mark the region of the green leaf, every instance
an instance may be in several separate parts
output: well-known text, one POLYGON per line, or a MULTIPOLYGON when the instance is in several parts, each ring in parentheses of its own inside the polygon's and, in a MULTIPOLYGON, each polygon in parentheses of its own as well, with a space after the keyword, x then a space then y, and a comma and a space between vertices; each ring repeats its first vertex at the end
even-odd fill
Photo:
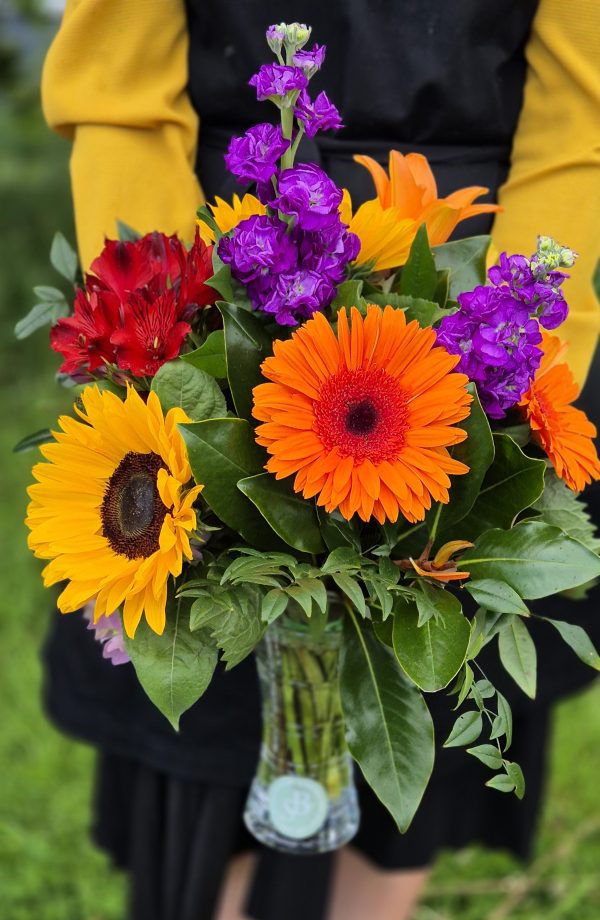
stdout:
POLYGON ((197 421, 225 416, 227 409, 225 398, 220 388, 213 377, 194 366, 179 359, 162 364, 152 381, 151 388, 158 396, 164 412, 179 406, 184 410, 190 419, 197 421))
POLYGON ((473 540, 487 530, 498 527, 508 528, 519 513, 533 504, 541 496, 544 486, 545 461, 533 459, 525 455, 519 446, 509 436, 502 434, 494 434, 495 457, 484 478, 479 495, 467 517, 461 522, 460 531, 461 539, 473 540))
POLYGON ((17 322, 14 328, 15 337, 19 340, 25 339, 38 329, 54 323, 59 319, 68 315, 69 308, 63 296, 62 301, 54 302, 48 300, 35 304, 26 316, 17 322))
POLYGON ((399 293, 431 301, 437 287, 437 271, 429 244, 426 225, 422 224, 417 232, 410 251, 408 259, 402 270, 400 280, 399 293))
POLYGON ((497 581, 493 579, 480 579, 467 582, 464 587, 471 595, 479 606, 494 612, 529 616, 529 610, 515 590, 509 585, 502 581, 497 581))
POLYGON ((456 692, 458 689, 458 696, 456 706, 453 708, 456 709, 460 707, 466 698, 473 684, 474 676, 474 672, 468 663, 465 663, 459 674, 457 686, 456 684, 452 692, 456 692))
POLYGON ((433 617, 453 616, 461 613, 461 602, 450 592, 421 578, 415 590, 415 600, 418 611, 418 624, 419 629, 433 617))
POLYGON ((436 302, 443 311, 444 315, 448 312, 445 308, 449 297, 449 287, 450 271, 445 269, 437 272, 437 282, 435 291, 433 295, 432 300, 436 302))
POLYGON ((214 274, 204 282, 209 286, 215 289, 226 302, 232 302, 235 297, 234 289, 230 267, 220 261, 218 257, 216 247, 213 254, 213 262, 214 274))
POLYGON ((482 716, 480 712, 476 711, 469 711, 459 716, 455 722, 453 727, 448 737, 444 743, 444 747, 449 747, 464 746, 470 744, 480 736, 483 727, 482 716))
POLYGON ((515 782, 506 773, 499 773, 485 783, 486 786, 502 792, 509 793, 515 791, 515 782))
POLYGON ((497 690, 498 717, 502 727, 498 734, 490 733, 491 741, 502 735, 506 735, 506 741, 504 747, 505 751, 512 745, 513 725, 512 711, 507 699, 497 690))
POLYGON ((412 681, 424 691, 433 692, 446 687, 459 671, 465 661, 470 635, 470 624, 463 615, 459 603, 457 608, 445 599, 446 608, 442 616, 428 620, 423 626, 418 626, 419 612, 415 603, 397 604, 394 613, 393 642, 396 656, 403 670, 412 681))
POLYGON ((165 630, 160 636, 153 632, 143 619, 140 623, 133 639, 125 638, 127 651, 132 661, 138 679, 148 697, 177 731, 181 715, 200 698, 210 683, 217 661, 217 652, 215 648, 202 642, 201 638, 192 634, 188 627, 188 604, 183 600, 170 598, 167 605, 167 618, 165 630))
POLYGON ((499 633, 499 647, 500 659, 505 669, 515 681, 520 688, 531 698, 535 698, 537 677, 537 655, 535 646, 527 628, 522 619, 518 617, 512 617, 499 633))
POLYGON ((256 316, 232 303, 218 302, 218 307, 223 317, 228 378, 236 410, 239 416, 248 419, 252 419, 252 391, 255 386, 266 381, 259 370, 263 360, 272 353, 272 342, 263 326, 256 316))
POLYGON ((588 549, 597 552, 600 548, 600 540, 598 536, 596 527, 591 520, 585 504, 577 493, 573 492, 562 480, 557 477, 553 469, 548 468, 545 477, 545 487, 542 495, 531 507, 540 514, 540 519, 545 523, 558 527, 574 539, 580 540, 588 549))
POLYGON ((329 550, 333 550, 340 547, 352 546, 359 552, 361 547, 360 538, 360 530, 359 526, 355 520, 349 521, 343 518, 339 512, 326 513, 323 508, 317 508, 317 513, 322 536, 324 542, 329 550))
POLYGON ((222 652, 222 657, 226 664, 226 670, 230 670, 248 656, 260 641, 267 626, 261 619, 262 595, 259 589, 249 586, 236 586, 233 590, 222 592, 219 598, 220 603, 215 603, 215 599, 201 596, 191 605, 195 629, 208 629, 212 637, 222 652))
POLYGON ((62 233, 57 232, 54 237, 51 245, 50 254, 50 262, 57 272, 71 282, 74 282, 76 277, 78 264, 78 258, 76 253, 70 245, 62 233))
POLYGON ((211 332, 204 343, 195 350, 181 356, 181 359, 215 378, 222 379, 227 378, 227 368, 225 356, 225 343, 223 330, 216 330, 211 332))
POLYGON ((290 546, 299 551, 314 554, 322 552, 325 548, 322 540, 314 502, 305 500, 293 490, 288 480, 278 480, 271 473, 262 473, 239 480, 238 489, 253 503, 275 533, 290 546))
MULTIPOLYGON (((467 439, 450 449, 453 458, 469 466, 469 473, 452 478, 449 503, 440 507, 438 523, 438 535, 451 528, 468 514, 478 498, 485 475, 494 459, 494 443, 489 423, 480 403, 475 387, 471 385, 469 389, 473 395, 470 416, 459 424, 467 433, 467 439)), ((455 533, 465 539, 461 526, 460 530, 455 533)), ((439 538, 438 542, 445 542, 444 536, 439 538)), ((433 517, 431 513, 428 520, 433 517)))
POLYGON ((541 523, 528 521, 519 524, 507 531, 499 530, 488 531, 478 538, 474 547, 463 555, 461 563, 474 579, 489 578, 508 583, 522 598, 529 599, 544 597, 574 587, 600 575, 600 559, 580 543, 566 536, 557 528, 541 523))
POLYGON ((568 646, 573 650, 580 660, 595 670, 600 671, 600 657, 596 649, 587 633, 582 627, 565 622, 544 617, 538 617, 553 625, 568 646))
POLYGON ((342 651, 340 688, 349 749, 370 786, 391 814, 402 833, 407 830, 418 808, 432 771, 434 759, 434 741, 432 720, 422 695, 407 682, 391 651, 376 638, 369 624, 360 622, 351 612, 345 619, 342 651))
POLYGON ((484 284, 486 280, 486 261, 490 240, 490 236, 476 236, 443 244, 432 249, 437 270, 449 270, 449 291, 448 295, 451 300, 456 300, 460 293, 471 290, 480 284, 484 284))
POLYGON ((357 581, 349 575, 344 573, 332 574, 332 579, 339 588, 348 598, 361 615, 365 617, 367 613, 366 605, 363 593, 357 581))
POLYGON ((324 575, 340 571, 358 571, 361 567, 361 557, 357 551, 347 546, 334 549, 327 558, 321 568, 321 573, 324 575))
POLYGON ((68 307, 64 293, 59 289, 55 287, 43 285, 37 285, 39 286, 34 286, 33 291, 37 298, 42 302, 47 302, 68 307))
POLYGON ((253 546, 275 548, 273 533, 255 507, 237 487, 239 481, 261 471, 266 459, 265 452, 256 444, 251 426, 244 420, 232 418, 210 420, 178 426, 187 445, 189 459, 196 482, 203 484, 202 497, 220 520, 239 533, 253 546))
POLYGON ((42 429, 23 438, 13 447, 13 453, 19 453, 28 451, 47 443, 53 442, 55 439, 52 433, 49 429, 42 429))
POLYGON ((513 783, 515 788, 515 793, 518 799, 523 799, 525 792, 525 781, 522 769, 516 762, 504 761, 504 767, 508 776, 513 783))
POLYGON ((218 226, 211 210, 205 205, 201 205, 196 212, 197 217, 212 230, 217 241, 219 240, 222 234, 218 226))
POLYGON ((289 597, 283 589, 273 589, 267 593, 263 599, 261 611, 261 618, 265 623, 269 624, 275 621, 278 617, 282 615, 289 603, 289 597))
POLYGON ((478 746, 467 749, 467 753, 473 755, 485 765, 490 768, 496 770, 501 769, 503 761, 502 756, 499 750, 495 745, 487 744, 483 744, 478 746))
POLYGON ((124 242, 134 242, 141 239, 141 234, 126 223, 118 219, 116 222, 117 233, 119 241, 124 242))
POLYGON ((355 306, 358 308, 361 301, 361 295, 364 284, 363 280, 348 280, 340 284, 337 289, 337 294, 331 306, 334 318, 342 307, 348 308, 355 306))

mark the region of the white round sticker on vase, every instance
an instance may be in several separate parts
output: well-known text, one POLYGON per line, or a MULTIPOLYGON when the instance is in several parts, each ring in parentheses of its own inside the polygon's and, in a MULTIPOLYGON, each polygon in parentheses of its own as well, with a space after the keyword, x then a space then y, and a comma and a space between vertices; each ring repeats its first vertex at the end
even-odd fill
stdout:
POLYGON ((293 776, 282 776, 271 782, 268 793, 268 802, 271 822, 277 831, 290 838, 300 840, 312 836, 321 829, 326 819, 328 810, 328 796, 322 785, 313 779, 293 776))

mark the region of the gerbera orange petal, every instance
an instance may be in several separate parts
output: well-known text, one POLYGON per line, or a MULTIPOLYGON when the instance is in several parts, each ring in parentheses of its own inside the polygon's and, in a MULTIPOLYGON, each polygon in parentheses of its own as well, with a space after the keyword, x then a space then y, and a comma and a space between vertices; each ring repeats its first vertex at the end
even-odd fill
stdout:
POLYGON ((448 456, 447 447, 465 438, 465 431, 452 426, 467 415, 471 397, 465 389, 467 378, 454 372, 455 359, 435 344, 435 334, 413 322, 407 325, 403 311, 369 305, 365 318, 355 309, 339 311, 337 339, 324 316, 317 314, 287 340, 274 343, 274 355, 263 362, 262 373, 274 383, 261 384, 254 389, 254 416, 260 423, 256 430, 257 441, 271 454, 265 468, 279 479, 294 475, 293 488, 307 498, 316 497, 317 504, 329 511, 337 509, 348 519, 357 513, 362 519, 393 520, 401 513, 410 521, 422 520, 433 500, 448 501, 449 473, 465 473, 468 468, 448 456), (437 413, 425 414, 429 390, 444 405, 437 413), (312 367, 310 386, 298 369, 312 367), (294 412, 300 397, 302 412, 294 412))

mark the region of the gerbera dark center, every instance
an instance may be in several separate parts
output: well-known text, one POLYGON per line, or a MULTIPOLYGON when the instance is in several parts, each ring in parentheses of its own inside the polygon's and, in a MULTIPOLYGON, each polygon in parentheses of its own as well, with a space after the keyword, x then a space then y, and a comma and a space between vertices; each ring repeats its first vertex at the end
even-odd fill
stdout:
POLYGON ((329 450, 336 448, 342 457, 351 455, 358 463, 367 458, 375 463, 396 458, 404 446, 408 429, 408 398, 396 380, 382 369, 344 369, 328 379, 323 385, 314 407, 316 431, 324 446, 329 450))
POLYGON ((374 430, 379 420, 379 414, 374 404, 370 400, 366 399, 351 406, 346 417, 346 427, 349 432, 354 435, 368 435, 374 430))
POLYGON ((160 532, 167 509, 160 497, 157 486, 158 471, 166 466, 156 453, 143 453, 129 452, 120 462, 108 482, 100 511, 104 535, 115 552, 130 559, 148 557, 158 550, 160 532))

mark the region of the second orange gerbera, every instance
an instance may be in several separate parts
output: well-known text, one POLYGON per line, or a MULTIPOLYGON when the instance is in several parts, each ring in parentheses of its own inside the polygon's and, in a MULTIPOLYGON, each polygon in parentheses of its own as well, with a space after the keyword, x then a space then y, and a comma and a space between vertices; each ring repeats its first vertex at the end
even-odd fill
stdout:
POLYGON ((582 411, 570 404, 579 396, 579 389, 567 364, 559 361, 567 348, 557 337, 544 333, 542 346, 544 354, 539 368, 529 390, 518 404, 531 427, 533 438, 547 454, 557 474, 573 491, 580 491, 593 480, 600 479, 600 463, 597 452, 592 440, 597 434, 596 428, 582 411))
POLYGON ((414 321, 407 324, 403 311, 369 305, 366 319, 353 307, 350 324, 345 308, 338 315, 338 336, 323 315, 317 314, 287 340, 274 342, 274 356, 266 359, 261 371, 271 381, 254 388, 254 416, 258 419, 257 440, 271 456, 265 468, 279 479, 295 474, 294 489, 306 498, 317 496, 317 503, 329 512, 337 509, 348 520, 356 513, 367 522, 373 515, 379 522, 396 521, 400 513, 410 522, 421 521, 433 501, 448 502, 449 475, 469 472, 467 467, 450 456, 447 447, 465 439, 465 431, 451 426, 468 416, 471 397, 465 388, 469 378, 453 371, 458 359, 436 345, 435 330, 422 328, 414 321))

